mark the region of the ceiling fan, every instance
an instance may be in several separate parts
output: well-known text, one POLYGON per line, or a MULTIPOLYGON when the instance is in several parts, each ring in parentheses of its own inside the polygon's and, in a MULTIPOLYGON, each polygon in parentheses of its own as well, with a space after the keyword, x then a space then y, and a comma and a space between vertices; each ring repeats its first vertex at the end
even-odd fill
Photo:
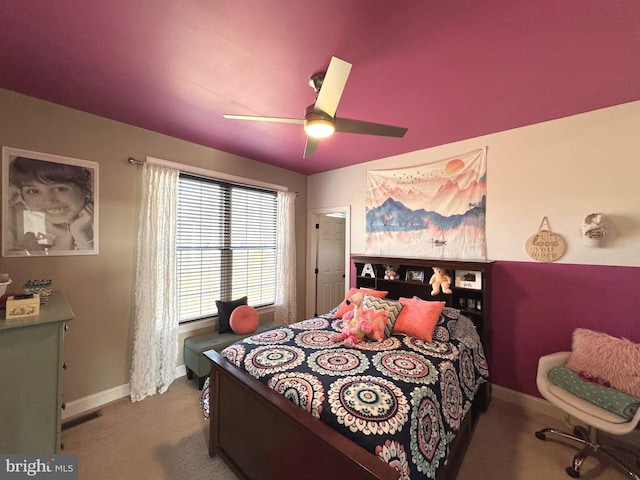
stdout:
POLYGON ((335 116, 336 111, 352 67, 351 64, 334 56, 331 60, 327 71, 314 74, 309 81, 310 86, 314 89, 317 94, 316 103, 307 106, 304 119, 226 114, 222 115, 228 119, 303 124, 307 138, 303 158, 311 157, 315 152, 321 139, 325 138, 337 132, 376 135, 394 137, 403 137, 406 132, 407 128, 338 117, 335 116))

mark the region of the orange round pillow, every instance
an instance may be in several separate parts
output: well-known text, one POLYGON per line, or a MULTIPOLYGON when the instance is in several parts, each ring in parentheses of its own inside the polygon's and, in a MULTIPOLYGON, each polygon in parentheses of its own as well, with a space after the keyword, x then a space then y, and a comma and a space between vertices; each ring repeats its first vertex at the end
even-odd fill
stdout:
POLYGON ((259 324, 259 319, 257 311, 255 308, 247 305, 242 305, 235 308, 232 312, 230 318, 230 326, 234 333, 239 334, 246 334, 251 333, 256 330, 259 324))

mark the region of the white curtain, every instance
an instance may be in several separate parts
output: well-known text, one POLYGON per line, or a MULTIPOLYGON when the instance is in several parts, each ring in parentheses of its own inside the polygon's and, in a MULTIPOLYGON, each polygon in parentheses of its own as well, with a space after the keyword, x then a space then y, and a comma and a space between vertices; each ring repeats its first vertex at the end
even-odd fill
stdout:
POLYGON ((147 163, 142 168, 141 203, 138 228, 133 345, 130 390, 131 400, 135 402, 157 393, 164 393, 175 378, 178 346, 177 292, 176 287, 176 242, 178 187, 179 170, 147 163))
POLYGON ((277 237, 276 262, 276 284, 274 320, 278 324, 286 325, 297 321, 296 302, 296 259, 295 236, 295 203, 296 193, 279 191, 278 198, 277 237))

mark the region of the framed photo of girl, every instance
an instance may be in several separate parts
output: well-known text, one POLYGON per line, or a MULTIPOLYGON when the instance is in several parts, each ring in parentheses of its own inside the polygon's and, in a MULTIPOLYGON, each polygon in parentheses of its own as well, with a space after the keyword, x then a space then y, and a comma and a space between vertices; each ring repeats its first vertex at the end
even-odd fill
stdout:
POLYGON ((85 255, 98 254, 98 163, 8 147, 2 148, 2 256, 9 257, 56 255, 85 255))

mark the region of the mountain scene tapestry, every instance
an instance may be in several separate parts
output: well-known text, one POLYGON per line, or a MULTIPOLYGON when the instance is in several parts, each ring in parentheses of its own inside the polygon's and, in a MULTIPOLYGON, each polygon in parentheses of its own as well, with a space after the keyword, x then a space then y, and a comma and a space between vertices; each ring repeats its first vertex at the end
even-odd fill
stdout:
POLYGON ((376 255, 477 260, 486 260, 485 225, 486 195, 486 149, 480 149, 463 155, 415 167, 387 170, 367 171, 366 216, 366 253, 376 255))

